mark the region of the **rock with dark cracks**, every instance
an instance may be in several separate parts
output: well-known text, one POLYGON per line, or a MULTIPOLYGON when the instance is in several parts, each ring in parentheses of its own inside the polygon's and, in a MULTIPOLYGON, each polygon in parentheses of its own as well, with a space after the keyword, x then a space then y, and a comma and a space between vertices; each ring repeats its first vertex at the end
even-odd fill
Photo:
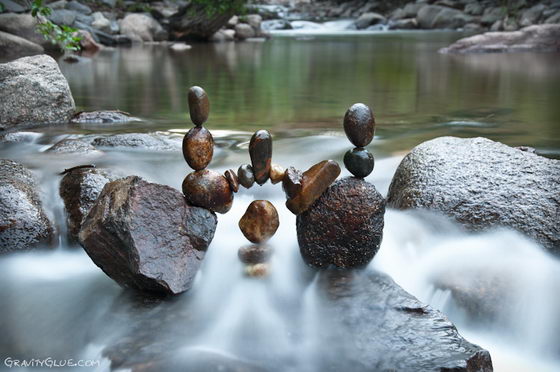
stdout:
POLYGON ((124 287, 166 294, 178 294, 190 289, 209 245, 213 238, 217 222, 216 216, 206 209, 189 206, 181 193, 171 187, 147 182, 136 175, 108 183, 104 188, 96 202, 83 222, 79 236, 80 242, 90 257, 108 276, 124 287))
POLYGON ((472 230, 481 230, 493 227, 504 226, 518 230, 542 244, 554 253, 560 254, 560 161, 544 157, 483 138, 464 139, 453 137, 441 137, 420 144, 407 154, 398 167, 388 191, 388 204, 392 207, 400 209, 423 208, 440 211, 456 220, 464 226, 472 230))

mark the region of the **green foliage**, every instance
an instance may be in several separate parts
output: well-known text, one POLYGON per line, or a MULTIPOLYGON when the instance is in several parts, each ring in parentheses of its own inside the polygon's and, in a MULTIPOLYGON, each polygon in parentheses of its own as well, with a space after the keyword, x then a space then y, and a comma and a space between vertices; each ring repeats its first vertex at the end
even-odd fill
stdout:
POLYGON ((76 34, 77 29, 64 25, 56 25, 46 18, 52 13, 52 9, 44 5, 42 0, 33 0, 31 7, 31 15, 38 19, 37 30, 44 38, 54 44, 58 45, 65 50, 78 51, 81 49, 80 42, 83 38, 76 34))
POLYGON ((192 3, 201 7, 206 11, 208 15, 213 15, 226 13, 231 12, 238 14, 243 13, 244 9, 244 6, 247 2, 247 0, 192 0, 192 3))
POLYGON ((3 4, 1 2, 0 4, 0 13, 4 12, 5 9, 3 4))

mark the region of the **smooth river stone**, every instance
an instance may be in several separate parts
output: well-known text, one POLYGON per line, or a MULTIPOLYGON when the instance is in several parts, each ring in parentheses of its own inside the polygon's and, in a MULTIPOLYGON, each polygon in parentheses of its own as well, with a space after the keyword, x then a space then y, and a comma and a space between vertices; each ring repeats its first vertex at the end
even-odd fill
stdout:
POLYGON ((253 171, 257 184, 262 185, 269 179, 270 170, 271 168, 272 146, 272 138, 269 132, 265 130, 258 130, 251 138, 249 146, 249 150, 253 171))
POLYGON ((238 251, 238 256, 241 262, 248 264, 254 264, 263 263, 267 262, 270 258, 272 254, 272 249, 269 245, 263 244, 253 244, 241 247, 238 251))
POLYGON ((206 169, 193 172, 187 175, 182 184, 182 190, 187 200, 191 205, 205 208, 218 213, 227 213, 231 208, 233 200, 233 195, 228 181, 220 174, 211 170, 206 169))
POLYGON ((291 166, 286 171, 284 175, 282 186, 287 198, 292 198, 299 194, 302 188, 303 174, 301 171, 291 166))
POLYGON ((190 167, 195 170, 201 170, 207 167, 212 159, 214 146, 214 141, 210 132, 204 127, 197 127, 190 129, 184 137, 182 147, 184 158, 190 167))
POLYGON ((276 209, 273 204, 265 200, 256 200, 251 203, 242 217, 239 222, 239 227, 245 237, 250 241, 254 243, 261 243, 266 241, 274 235, 279 226, 279 217, 276 209))
POLYGON ((255 181, 255 179, 252 166, 248 164, 244 164, 239 167, 238 170, 237 174, 239 182, 241 185, 248 189, 252 187, 255 181))
POLYGON ((224 176, 226 178, 230 185, 231 190, 234 192, 238 192, 239 188, 239 182, 236 172, 231 169, 225 171, 224 176))
POLYGON ((374 157, 367 149, 363 148, 355 148, 350 150, 345 154, 344 159, 344 164, 347 169, 356 177, 360 178, 364 178, 368 176, 372 171, 374 167, 374 157))
POLYGON ((352 143, 357 147, 363 147, 368 145, 372 140, 374 136, 375 126, 375 122, 373 114, 371 110, 367 105, 360 103, 356 103, 348 109, 345 115, 343 124, 346 135, 350 141, 352 143))
POLYGON ((207 95, 203 88, 198 86, 194 86, 189 89, 188 96, 188 101, 191 119, 193 123, 197 126, 201 126, 207 121, 209 114, 209 100, 207 95))
POLYGON ((270 269, 269 263, 257 263, 259 264, 249 265, 245 268, 245 272, 247 276, 259 278, 260 277, 264 277, 268 276, 270 269))
POLYGON ((303 174, 302 187, 298 194, 286 202, 287 208, 294 214, 298 215, 307 210, 337 178, 341 171, 340 167, 337 162, 330 160, 325 160, 313 166, 305 172, 303 174))
POLYGON ((282 181, 283 181, 284 176, 286 171, 282 166, 276 164, 272 164, 270 170, 270 176, 271 182, 272 184, 276 184, 282 181))

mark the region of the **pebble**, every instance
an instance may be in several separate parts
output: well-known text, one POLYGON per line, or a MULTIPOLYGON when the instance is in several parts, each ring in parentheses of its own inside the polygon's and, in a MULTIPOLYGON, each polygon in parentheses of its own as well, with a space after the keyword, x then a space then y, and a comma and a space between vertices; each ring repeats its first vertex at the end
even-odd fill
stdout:
POLYGON ((238 256, 241 262, 252 265, 260 263, 264 263, 268 261, 272 254, 272 249, 269 245, 263 244, 252 244, 245 246, 241 247, 238 251, 238 256))
POLYGON ((230 187, 233 192, 238 192, 239 188, 239 182, 236 172, 231 169, 225 171, 224 176, 227 180, 229 183, 230 187))
POLYGON ((251 203, 242 217, 239 222, 239 227, 245 237, 253 243, 261 243, 266 241, 272 237, 276 232, 279 226, 279 217, 276 209, 273 204, 265 200, 256 200, 251 203))
POLYGON ((191 119, 195 126, 201 126, 207 121, 209 114, 209 100, 207 95, 203 88, 198 86, 194 86, 189 89, 188 96, 188 101, 191 119))
POLYGON ((286 171, 282 166, 276 164, 272 164, 270 170, 270 179, 272 184, 276 184, 282 181, 283 181, 284 176, 286 171))
POLYGON ((303 173, 295 168, 291 166, 286 170, 283 180, 282 186, 287 198, 292 198, 299 194, 302 188, 303 173))
POLYGON ((367 105, 360 103, 356 103, 348 109, 345 115, 343 124, 346 135, 350 141, 352 143, 357 147, 363 147, 368 145, 373 139, 375 128, 375 122, 373 114, 371 110, 367 105))
POLYGON ((218 213, 227 213, 231 208, 233 200, 233 195, 228 181, 220 174, 211 170, 206 169, 193 172, 187 175, 182 184, 182 190, 187 200, 191 205, 205 208, 218 213))
POLYGON ((269 265, 268 263, 258 263, 260 264, 250 265, 246 266, 245 271, 246 275, 252 277, 264 277, 268 276, 270 270, 269 265))
POLYGON ((238 170, 237 174, 239 182, 241 185, 248 189, 252 187, 255 181, 255 179, 252 166, 248 164, 244 164, 239 167, 238 170))
POLYGON ((374 158, 372 154, 365 148, 355 148, 350 150, 345 154, 344 159, 344 164, 348 170, 356 177, 360 178, 364 178, 368 176, 372 171, 374 167, 374 158))
POLYGON ((262 185, 269 179, 271 165, 272 149, 272 138, 269 132, 265 130, 258 130, 251 138, 249 146, 249 152, 252 164, 253 171, 257 184, 262 185))
POLYGON ((214 141, 210 132, 204 127, 197 127, 190 129, 184 137, 182 148, 184 158, 190 167, 195 170, 201 170, 207 167, 212 159, 214 146, 214 141))
POLYGON ((313 166, 305 172, 303 174, 302 187, 299 193, 294 197, 289 199, 286 203, 287 208, 293 213, 297 215, 307 210, 337 178, 341 171, 340 167, 337 162, 330 160, 325 160, 313 166))

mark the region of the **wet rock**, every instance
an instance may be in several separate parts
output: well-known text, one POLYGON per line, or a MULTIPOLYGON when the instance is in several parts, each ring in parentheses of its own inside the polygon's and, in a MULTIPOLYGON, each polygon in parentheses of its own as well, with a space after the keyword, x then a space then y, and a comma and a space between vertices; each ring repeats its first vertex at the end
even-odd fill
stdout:
POLYGON ((272 138, 269 132, 265 130, 259 130, 254 133, 250 141, 249 148, 249 152, 256 183, 262 186, 269 178, 271 165, 272 149, 272 138))
POLYGON ((360 103, 356 103, 349 108, 346 113, 344 118, 343 125, 346 135, 352 144, 353 144, 357 147, 363 147, 368 145, 372 141, 375 130, 375 122, 373 114, 370 108, 364 104, 360 103))
POLYGON ((239 222, 239 227, 244 236, 253 243, 261 243, 270 239, 276 232, 279 226, 279 217, 276 209, 273 204, 265 200, 256 200, 251 203, 242 217, 239 222))
POLYGON ((360 16, 354 23, 357 29, 364 29, 370 26, 378 24, 383 23, 387 20, 386 19, 383 15, 377 13, 371 12, 367 13, 365 13, 360 16))
POLYGON ((544 25, 535 25, 527 27, 517 31, 507 32, 490 32, 461 39, 447 47, 440 50, 441 53, 480 53, 503 52, 556 52, 560 51, 560 45, 558 41, 560 37, 560 24, 548 24, 544 25))
POLYGON ((299 193, 294 197, 289 199, 286 203, 287 208, 293 213, 297 215, 307 210, 337 178, 341 170, 338 164, 332 160, 325 160, 313 166, 305 172, 303 174, 302 183, 302 187, 299 193))
POLYGON ((75 105, 67 82, 54 59, 46 55, 38 55, 40 56, 24 57, 8 63, 0 64, 0 79, 3 83, 2 99, 0 101, 0 116, 5 127, 13 127, 19 124, 34 123, 53 123, 66 122, 74 113, 75 105))
POLYGON ((4 135, 0 136, 0 142, 5 143, 9 143, 13 144, 18 143, 32 143, 34 142, 43 135, 41 133, 31 132, 11 132, 4 135))
POLYGON ((552 252, 560 254, 560 226, 557 222, 560 215, 560 195, 557 191, 560 187, 560 161, 539 156, 532 153, 523 151, 483 138, 462 139, 453 137, 440 137, 417 146, 403 159, 394 176, 388 194, 388 202, 390 206, 401 209, 424 208, 440 211, 472 230, 481 230, 498 226, 507 226, 520 231, 542 244, 552 252))
POLYGON ((177 294, 190 289, 206 251, 213 238, 217 222, 216 216, 206 209, 189 206, 182 195, 171 187, 147 182, 138 177, 133 176, 111 182, 105 186, 98 199, 83 222, 79 236, 80 242, 93 261, 109 276, 124 287, 138 289, 143 291, 170 294, 177 294))
POLYGON ((75 154, 90 155, 95 153, 100 154, 100 153, 95 147, 90 144, 79 139, 63 139, 52 146, 44 152, 50 153, 63 154, 75 154))
POLYGON ((234 30, 226 29, 220 29, 222 30, 218 30, 211 38, 211 41, 216 42, 227 42, 234 41, 235 39, 235 32, 234 30))
POLYGON ((65 174, 61 181, 59 189, 59 193, 63 201, 67 215, 67 222, 69 235, 75 239, 77 239, 83 221, 97 200, 104 186, 109 182, 116 180, 119 176, 115 173, 108 170, 93 168, 79 168, 69 171, 65 174))
POLYGON ((241 185, 248 189, 252 187, 255 181, 255 179, 252 166, 248 164, 244 164, 239 167, 237 174, 239 182, 241 185))
POLYGON ((389 27, 389 29, 416 29, 418 26, 417 22, 415 18, 404 18, 406 19, 401 19, 394 21, 390 22, 389 27))
POLYGON ((235 35, 237 39, 242 40, 255 37, 256 33, 254 29, 249 25, 244 23, 240 23, 235 26, 235 35))
POLYGON ((372 171, 374 167, 374 157, 367 149, 363 148, 355 148, 350 150, 345 154, 344 159, 344 163, 346 168, 355 176, 359 178, 364 178, 368 176, 372 171))
POLYGON ((40 244, 51 244, 54 238, 54 229, 43 208, 38 193, 39 187, 32 173, 21 164, 3 158, 0 162, 0 254, 19 251, 29 250, 40 244))
POLYGON ((269 261, 272 254, 272 248, 265 244, 253 244, 241 247, 238 251, 238 256, 241 262, 252 265, 269 261))
POLYGON ((239 188, 239 182, 238 177, 234 170, 230 169, 225 171, 224 176, 228 182, 232 191, 234 192, 238 192, 239 188))
POLYGON ((309 265, 322 268, 331 265, 343 268, 361 267, 366 265, 373 259, 379 248, 383 234, 385 206, 385 200, 372 184, 360 179, 350 177, 339 180, 329 187, 309 209, 297 217, 297 235, 301 254, 305 262, 309 265))
POLYGON ((283 180, 282 186, 287 198, 293 198, 301 192, 303 185, 302 186, 303 178, 303 173, 295 168, 290 166, 286 171, 283 180))
POLYGON ((458 10, 446 7, 435 5, 426 5, 419 10, 417 16, 417 21, 420 28, 427 29, 455 29, 460 28, 471 21, 471 17, 458 10))
POLYGON ((129 37, 134 42, 144 42, 161 41, 166 40, 168 36, 166 31, 162 27, 155 19, 148 15, 144 14, 132 13, 122 19, 119 24, 121 33, 129 37))
POLYGON ((214 141, 210 132, 204 127, 195 127, 188 131, 184 138, 182 148, 184 158, 190 167, 195 170, 201 170, 207 167, 212 160, 214 145, 214 141))
POLYGON ((263 22, 261 26, 263 30, 267 31, 282 30, 289 30, 293 29, 293 28, 290 22, 286 20, 280 19, 276 19, 274 20, 267 20, 263 22))
POLYGON ((218 12, 209 12, 205 4, 195 4, 189 2, 180 6, 178 12, 169 18, 169 28, 172 35, 177 39, 208 39, 220 29, 226 25, 228 21, 233 15, 233 11, 230 9, 218 12))
POLYGON ((95 138, 91 144, 97 147, 116 148, 127 148, 133 150, 157 151, 166 152, 173 152, 178 151, 181 147, 181 142, 178 140, 176 141, 171 138, 155 133, 122 133, 124 134, 119 134, 95 138))
POLYGON ((202 126, 207 120, 209 116, 209 112, 210 106, 208 97, 206 93, 202 87, 194 86, 189 89, 188 96, 188 101, 191 119, 195 126, 202 126))
POLYGON ((286 171, 282 166, 275 164, 271 164, 270 173, 270 179, 272 184, 276 184, 282 181, 283 181, 286 171))
POLYGON ((124 123, 134 121, 139 121, 140 119, 130 116, 130 114, 122 111, 116 110, 109 110, 107 111, 102 111, 80 112, 76 113, 70 121, 71 123, 78 124, 99 124, 120 123, 124 123))
POLYGON ((0 31, 0 53, 1 57, 0 61, 7 61, 26 56, 31 56, 45 53, 42 46, 34 43, 18 36, 7 33, 0 31))
POLYGON ((205 208, 218 213, 227 213, 231 208, 233 200, 233 195, 228 181, 220 174, 211 170, 206 169, 190 173, 184 180, 182 186, 182 190, 188 202, 192 205, 205 208))
POLYGON ((192 46, 185 43, 174 43, 169 47, 172 51, 177 52, 183 52, 192 49, 192 46))

